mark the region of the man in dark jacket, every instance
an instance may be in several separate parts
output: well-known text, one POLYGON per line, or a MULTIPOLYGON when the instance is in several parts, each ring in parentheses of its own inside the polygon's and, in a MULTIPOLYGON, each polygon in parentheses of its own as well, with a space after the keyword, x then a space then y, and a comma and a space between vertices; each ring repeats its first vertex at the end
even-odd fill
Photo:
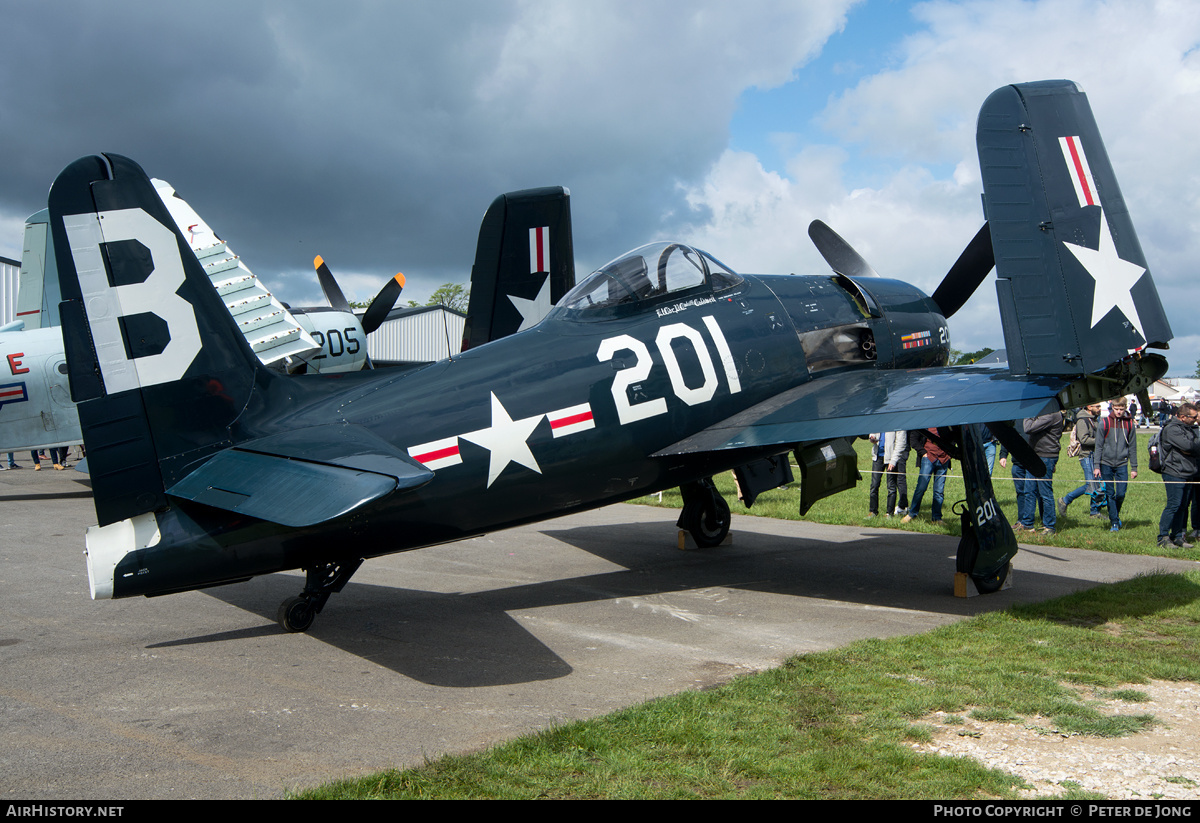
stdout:
POLYGON ((1127 481, 1131 478, 1136 479, 1138 466, 1137 432, 1135 424, 1128 412, 1126 398, 1118 397, 1110 402, 1110 414, 1100 421, 1096 431, 1093 477, 1103 479, 1106 493, 1111 532, 1118 532, 1121 528, 1120 512, 1126 492, 1127 481))
MULTIPOLYGON (((1033 493, 1042 512, 1043 534, 1052 535, 1056 532, 1057 509, 1052 486, 1053 476, 1059 455, 1061 438, 1064 427, 1064 419, 1061 411, 1024 420, 1023 428, 1035 452, 1042 460, 1045 467, 1045 476, 1041 478, 1032 477, 1033 493)), ((1032 519, 1026 526, 1032 527, 1032 519)))
POLYGON ((1184 403, 1178 407, 1176 415, 1168 420, 1161 430, 1160 447, 1162 458, 1162 474, 1166 491, 1166 504, 1160 519, 1158 541, 1159 548, 1179 547, 1191 548, 1192 544, 1185 541, 1184 536, 1187 515, 1188 483, 1200 465, 1200 439, 1195 428, 1200 412, 1194 404, 1184 403))

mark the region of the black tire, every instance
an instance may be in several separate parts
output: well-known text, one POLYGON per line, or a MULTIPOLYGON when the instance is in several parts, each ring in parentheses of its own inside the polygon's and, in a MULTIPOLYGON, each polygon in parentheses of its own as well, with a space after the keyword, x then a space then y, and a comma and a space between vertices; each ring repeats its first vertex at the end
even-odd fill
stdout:
POLYGON ((978 591, 983 594, 989 594, 1000 590, 1006 581, 1009 571, 1011 567, 1011 563, 1005 563, 1001 570, 994 574, 987 577, 971 575, 978 591))
POLYGON ((277 613, 277 620, 283 629, 290 633, 299 633, 306 632, 314 622, 315 616, 315 611, 309 601, 302 597, 296 596, 283 601, 277 613))
POLYGON ((714 495, 713 502, 716 506, 707 502, 694 502, 685 504, 679 521, 680 527, 689 532, 699 547, 708 548, 720 545, 727 535, 731 524, 730 509, 721 495, 714 495))

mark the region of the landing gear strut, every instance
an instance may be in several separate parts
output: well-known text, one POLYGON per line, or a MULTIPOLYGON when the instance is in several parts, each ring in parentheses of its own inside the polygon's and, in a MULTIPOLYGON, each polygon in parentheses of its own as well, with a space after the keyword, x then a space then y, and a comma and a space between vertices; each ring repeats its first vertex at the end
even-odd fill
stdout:
POLYGON ((300 595, 289 598, 280 605, 277 614, 277 620, 285 631, 294 633, 307 631, 332 594, 341 590, 361 565, 363 560, 358 559, 345 563, 325 563, 306 568, 307 578, 305 587, 300 595))
POLYGON ((717 490, 711 478, 686 483, 679 487, 685 503, 676 525, 691 534, 697 546, 704 548, 719 546, 729 532, 731 521, 730 509, 723 497, 717 490))

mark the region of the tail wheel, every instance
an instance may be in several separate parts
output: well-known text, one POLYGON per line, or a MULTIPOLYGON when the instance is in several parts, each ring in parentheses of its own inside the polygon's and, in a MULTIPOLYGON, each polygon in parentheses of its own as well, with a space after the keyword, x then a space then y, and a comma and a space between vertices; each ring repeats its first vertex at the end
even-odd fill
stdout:
POLYGON ((284 601, 280 606, 277 613, 277 620, 284 630, 291 633, 299 633, 306 632, 314 622, 316 611, 313 604, 309 599, 299 596, 294 596, 284 601))

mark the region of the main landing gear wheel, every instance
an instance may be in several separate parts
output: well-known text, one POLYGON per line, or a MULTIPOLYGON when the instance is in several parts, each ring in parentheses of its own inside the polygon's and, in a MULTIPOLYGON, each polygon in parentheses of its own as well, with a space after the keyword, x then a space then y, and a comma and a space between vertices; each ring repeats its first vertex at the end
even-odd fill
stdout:
POLYGON ((677 523, 678 527, 690 533, 698 547, 707 548, 719 546, 730 532, 731 516, 729 506, 709 478, 680 486, 684 499, 684 505, 677 523))
POLYGON ((972 574, 971 577, 978 591, 983 594, 989 594, 1000 590, 1003 586, 1007 579, 1008 574, 1011 567, 1011 563, 1006 563, 1000 571, 989 576, 985 577, 972 574))

